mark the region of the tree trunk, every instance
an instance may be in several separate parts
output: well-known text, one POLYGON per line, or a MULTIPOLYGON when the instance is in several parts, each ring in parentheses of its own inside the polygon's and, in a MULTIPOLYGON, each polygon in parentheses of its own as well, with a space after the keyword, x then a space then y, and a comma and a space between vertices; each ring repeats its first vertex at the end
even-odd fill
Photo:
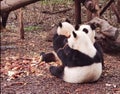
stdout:
POLYGON ((20 38, 23 39, 24 39, 24 31, 23 18, 23 12, 21 7, 19 10, 19 20, 18 18, 19 22, 19 26, 20 38))
POLYGON ((9 12, 6 12, 1 15, 2 19, 2 25, 4 29, 6 27, 6 23, 9 15, 9 12))
POLYGON ((81 24, 81 0, 77 0, 73 1, 75 2, 75 18, 76 24, 81 24))
POLYGON ((1 14, 5 12, 9 12, 17 9, 25 6, 29 4, 34 3, 38 1, 43 1, 41 0, 2 0, 1 2, 0 0, 1 6, 0 11, 1 11, 0 15, 1 14))

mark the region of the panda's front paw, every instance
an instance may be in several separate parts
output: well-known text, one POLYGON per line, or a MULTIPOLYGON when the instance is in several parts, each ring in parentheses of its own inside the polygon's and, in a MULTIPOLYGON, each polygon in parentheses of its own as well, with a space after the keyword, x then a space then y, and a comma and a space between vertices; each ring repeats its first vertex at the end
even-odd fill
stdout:
POLYGON ((45 52, 41 52, 40 55, 42 58, 41 62, 42 61, 45 61, 45 56, 46 58, 45 54, 46 56, 45 52))

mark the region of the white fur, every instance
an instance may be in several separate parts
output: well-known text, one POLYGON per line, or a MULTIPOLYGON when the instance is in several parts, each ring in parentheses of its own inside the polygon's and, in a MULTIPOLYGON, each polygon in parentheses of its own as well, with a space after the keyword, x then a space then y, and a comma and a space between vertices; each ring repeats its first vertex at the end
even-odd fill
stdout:
POLYGON ((93 43, 95 43, 95 30, 91 30, 93 29, 89 26, 91 25, 86 25, 82 24, 84 25, 80 25, 79 31, 83 31, 84 28, 88 29, 89 32, 86 34, 88 35, 92 42, 93 43))
POLYGON ((62 22, 62 27, 58 27, 57 30, 57 34, 60 35, 66 35, 64 36, 69 37, 72 31, 74 31, 74 29, 73 25, 69 24, 71 23, 66 22, 62 22))
POLYGON ((88 66, 78 67, 70 67, 72 68, 68 67, 65 67, 64 72, 63 80, 70 83, 79 83, 90 82, 97 81, 99 78, 102 72, 102 64, 100 63, 95 63, 93 64, 88 66))
POLYGON ((70 47, 71 48, 79 51, 91 57, 92 59, 96 54, 96 50, 93 44, 90 39, 85 33, 86 32, 75 31, 75 32, 77 35, 78 36, 76 38, 74 38, 72 33, 69 39, 68 37, 68 44, 70 47))

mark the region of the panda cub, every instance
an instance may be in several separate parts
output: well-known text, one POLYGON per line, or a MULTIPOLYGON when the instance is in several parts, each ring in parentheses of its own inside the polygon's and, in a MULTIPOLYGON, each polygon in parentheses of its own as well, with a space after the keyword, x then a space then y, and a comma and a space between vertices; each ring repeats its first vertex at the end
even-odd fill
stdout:
POLYGON ((96 36, 95 32, 96 34, 95 30, 98 26, 99 28, 99 25, 94 23, 90 23, 86 24, 78 25, 75 26, 75 30, 85 32, 88 36, 94 45, 95 49, 96 48, 100 55, 102 64, 104 68, 104 63, 103 52, 101 47, 98 43, 97 41, 96 43, 95 34, 96 36))

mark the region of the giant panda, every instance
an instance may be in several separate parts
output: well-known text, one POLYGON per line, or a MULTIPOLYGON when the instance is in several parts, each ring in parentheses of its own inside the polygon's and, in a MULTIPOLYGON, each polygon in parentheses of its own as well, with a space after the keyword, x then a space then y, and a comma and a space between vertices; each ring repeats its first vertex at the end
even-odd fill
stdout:
POLYGON ((50 69, 51 74, 57 77, 62 79, 67 82, 72 83, 77 83, 92 82, 96 81, 100 78, 102 71, 102 66, 101 59, 99 53, 88 36, 88 35, 83 32, 73 31, 70 36, 67 40, 68 41, 65 46, 57 51, 57 54, 60 59, 62 63, 62 65, 60 66, 51 66, 50 69))
POLYGON ((55 61, 60 59, 58 58, 56 53, 59 49, 64 47, 64 46, 67 42, 67 38, 70 36, 71 32, 75 30, 74 27, 69 20, 70 19, 66 19, 64 22, 60 22, 58 25, 57 30, 53 37, 53 48, 54 50, 51 54, 51 52, 46 54, 43 52, 40 53, 41 57, 42 55, 42 60, 48 62, 50 62, 55 61))
POLYGON ((98 51, 101 57, 103 68, 104 66, 104 60, 103 55, 103 51, 101 47, 98 42, 97 42, 95 38, 97 37, 95 36, 96 34, 95 30, 98 26, 99 28, 99 25, 95 23, 88 23, 86 24, 78 25, 78 23, 75 27, 75 30, 85 32, 88 36, 94 45, 94 46, 98 51))

